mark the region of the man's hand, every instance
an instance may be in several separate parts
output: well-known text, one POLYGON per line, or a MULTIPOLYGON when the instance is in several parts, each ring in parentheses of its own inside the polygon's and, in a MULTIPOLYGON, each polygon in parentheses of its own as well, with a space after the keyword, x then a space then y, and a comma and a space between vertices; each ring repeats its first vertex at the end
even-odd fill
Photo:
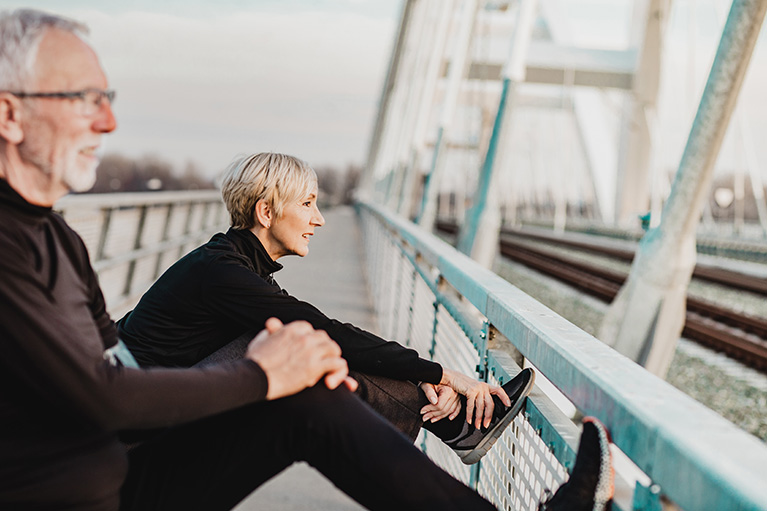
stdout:
POLYGON ((348 377, 348 367, 346 362, 341 356, 341 349, 324 331, 315 329, 306 321, 296 321, 284 326, 277 318, 270 318, 266 323, 266 329, 258 334, 249 344, 245 357, 259 364, 267 376, 268 384, 267 401, 295 394, 306 388, 315 385, 323 376, 327 388, 334 389, 343 383, 352 391, 356 389, 358 382, 348 377))
POLYGON ((449 369, 443 369, 443 377, 440 384, 447 385, 460 394, 467 397, 466 412, 467 424, 474 425, 478 430, 481 425, 488 427, 491 421, 494 408, 494 403, 491 395, 497 395, 506 406, 511 406, 511 401, 503 389, 498 386, 493 386, 483 382, 480 382, 468 376, 449 369))
POLYGON ((450 420, 454 420, 461 410, 461 404, 459 396, 451 387, 444 385, 435 385, 428 383, 421 383, 420 387, 424 392, 431 404, 424 406, 420 411, 424 422, 431 421, 436 422, 446 417, 450 420))

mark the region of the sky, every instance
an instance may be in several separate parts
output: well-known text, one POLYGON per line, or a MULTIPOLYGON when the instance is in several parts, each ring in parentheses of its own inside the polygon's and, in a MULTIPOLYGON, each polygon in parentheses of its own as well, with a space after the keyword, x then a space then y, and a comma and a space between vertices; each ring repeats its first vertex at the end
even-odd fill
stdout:
MULTIPOLYGON (((181 169, 191 160, 208 176, 216 175, 236 154, 263 151, 279 151, 297 155, 316 167, 364 163, 403 0, 169 0, 0 0, 0 8, 37 7, 85 21, 91 29, 90 43, 97 49, 112 86, 118 93, 114 108, 119 123, 117 131, 106 138, 106 150, 130 156, 158 155, 181 169)), ((665 168, 674 169, 678 163, 722 27, 730 0, 674 0, 668 30, 661 102, 664 129, 661 139, 665 168)), ((573 33, 573 39, 584 46, 621 48, 627 46, 632 0, 546 0, 557 4, 573 33)), ((767 104, 762 98, 767 82, 764 29, 741 93, 741 103, 746 105, 743 124, 757 141, 767 134, 767 104)), ((726 141, 722 158, 725 168, 744 158, 733 144, 726 141)), ((767 162, 767 145, 756 142, 759 162, 767 162)))
POLYGON ((236 154, 266 151, 278 151, 296 155, 316 167, 328 165, 343 168, 364 162, 400 13, 400 0, 67 0, 29 0, 22 2, 0 0, 0 10, 31 6, 84 21, 90 28, 89 41, 98 53, 112 87, 118 92, 114 106, 119 128, 106 138, 106 151, 136 157, 154 153, 180 169, 192 160, 208 177, 217 174, 236 154))

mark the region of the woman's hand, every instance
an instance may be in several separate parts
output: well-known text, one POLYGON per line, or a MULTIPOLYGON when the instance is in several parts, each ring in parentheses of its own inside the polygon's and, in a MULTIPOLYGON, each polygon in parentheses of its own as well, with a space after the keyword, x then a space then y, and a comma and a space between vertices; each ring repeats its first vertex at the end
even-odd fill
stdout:
POLYGON ((461 410, 461 404, 459 396, 451 387, 444 385, 435 385, 428 383, 421 383, 420 387, 424 392, 427 398, 431 404, 425 406, 421 409, 422 419, 425 422, 429 421, 436 422, 446 417, 450 420, 454 420, 461 410))
POLYGON ((507 406, 511 406, 511 402, 504 390, 500 387, 481 382, 453 370, 444 368, 440 384, 449 386, 456 392, 467 397, 466 412, 467 424, 474 425, 478 430, 481 426, 488 427, 492 418, 494 407, 492 395, 496 395, 507 406))

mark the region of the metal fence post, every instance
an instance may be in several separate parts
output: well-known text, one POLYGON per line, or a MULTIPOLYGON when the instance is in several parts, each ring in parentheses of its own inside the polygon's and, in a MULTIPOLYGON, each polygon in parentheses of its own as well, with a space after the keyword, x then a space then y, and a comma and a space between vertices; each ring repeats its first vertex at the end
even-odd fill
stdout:
MULTIPOLYGON (((142 238, 148 209, 148 205, 140 205, 140 214, 136 233, 132 249, 136 250, 142 247, 142 238)), ((123 292, 123 296, 130 296, 137 260, 133 259, 129 263, 125 284, 123 292)))
POLYGON ((99 261, 105 259, 105 253, 107 240, 111 223, 112 214, 113 208, 102 208, 102 220, 99 238, 95 257, 94 261, 99 261))
POLYGON ((413 321, 415 302, 415 294, 417 278, 418 274, 415 265, 417 262, 418 255, 416 255, 413 264, 414 266, 411 273, 410 286, 410 291, 408 309, 407 326, 406 330, 407 334, 406 341, 406 346, 410 346, 411 344, 413 321))
MULTIPOLYGON (((191 223, 196 203, 194 201, 190 201, 187 210, 187 214, 184 225, 183 234, 186 235, 190 233, 191 229, 191 223)), ((178 259, 184 255, 184 245, 179 245, 178 252, 176 258, 178 259)))
MULTIPOLYGON (((433 302, 434 314, 432 326, 432 337, 431 341, 430 356, 433 360, 436 352, 437 340, 438 316, 440 303, 439 299, 436 295, 433 302)), ((436 289, 440 290, 445 288, 446 282, 443 276, 439 275, 436 280, 436 289)))
MULTIPOLYGON (((169 231, 174 207, 174 203, 168 203, 166 211, 165 220, 161 237, 161 241, 167 241, 169 237, 169 231)), ((156 260, 155 267, 153 275, 154 281, 158 278, 160 274, 162 264, 163 254, 162 252, 158 252, 156 260)))

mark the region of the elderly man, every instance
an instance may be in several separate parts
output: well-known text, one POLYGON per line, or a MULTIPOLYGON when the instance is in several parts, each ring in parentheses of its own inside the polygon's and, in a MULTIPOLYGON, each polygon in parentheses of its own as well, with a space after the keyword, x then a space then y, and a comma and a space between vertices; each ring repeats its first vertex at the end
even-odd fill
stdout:
MULTIPOLYGON (((0 14, 0 225, 0 389, 0 509, 105 511, 167 509, 226 510, 233 506, 264 481, 298 459, 308 461, 344 491, 370 509, 493 509, 483 498, 442 471, 344 387, 354 388, 336 342, 304 322, 283 325, 274 319, 248 347, 245 358, 204 368, 135 370, 111 365, 102 354, 118 340, 82 241, 50 207, 70 190, 85 191, 93 184, 101 136, 117 127, 110 105, 114 98, 94 51, 78 36, 85 28, 76 22, 36 11, 22 10, 0 14), (119 432, 154 428, 154 432, 129 452, 117 437, 119 432)), ((583 446, 571 480, 546 506, 558 510, 566 498, 590 509, 605 487, 598 470, 604 471, 606 436, 603 428, 585 425, 583 446)))

